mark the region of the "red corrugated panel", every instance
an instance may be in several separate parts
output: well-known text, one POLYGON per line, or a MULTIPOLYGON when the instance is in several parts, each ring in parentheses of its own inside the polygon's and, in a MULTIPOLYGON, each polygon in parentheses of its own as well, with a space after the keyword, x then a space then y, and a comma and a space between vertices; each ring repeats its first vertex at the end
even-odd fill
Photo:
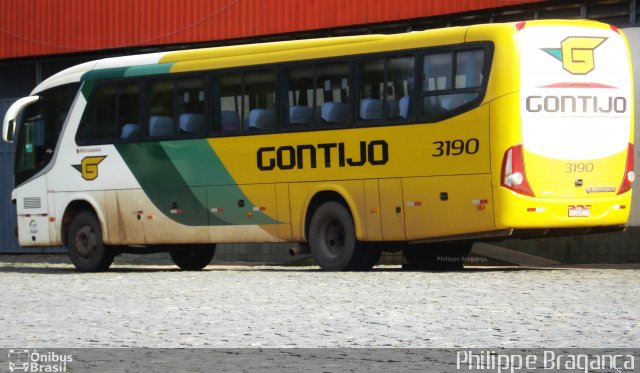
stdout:
POLYGON ((176 0, 111 0, 107 1, 85 0, 1 0, 0 5, 0 59, 36 55, 68 53, 83 51, 138 46, 195 42, 265 35, 427 17, 526 3, 538 2, 542 0, 479 0, 457 1, 425 0, 176 0))

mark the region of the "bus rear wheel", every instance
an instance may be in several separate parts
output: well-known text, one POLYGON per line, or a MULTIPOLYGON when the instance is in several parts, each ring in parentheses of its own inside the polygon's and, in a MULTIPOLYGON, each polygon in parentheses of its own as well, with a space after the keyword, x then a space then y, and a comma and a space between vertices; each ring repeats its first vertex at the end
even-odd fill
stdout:
POLYGON ((98 219, 95 214, 89 211, 82 211, 75 216, 70 225, 67 241, 67 248, 71 260, 77 270, 84 272, 95 272, 107 270, 113 262, 114 257, 114 253, 109 247, 104 244, 100 224, 98 219))
POLYGON ((419 245, 407 245, 403 250, 403 254, 406 262, 403 266, 404 269, 417 270, 440 270, 449 271, 462 270, 464 267, 464 262, 472 248, 472 242, 456 242, 454 243, 439 243, 419 245))
POLYGON ((323 204, 313 213, 309 228, 309 244, 311 252, 316 262, 323 270, 330 271, 363 270, 369 270, 376 264, 382 252, 378 247, 361 243, 356 239, 353 219, 347 208, 339 202, 331 201, 323 204))
POLYGON ((174 263, 181 269, 187 271, 199 271, 206 267, 211 261, 215 253, 215 244, 210 244, 208 245, 183 245, 177 246, 170 250, 170 255, 174 263))

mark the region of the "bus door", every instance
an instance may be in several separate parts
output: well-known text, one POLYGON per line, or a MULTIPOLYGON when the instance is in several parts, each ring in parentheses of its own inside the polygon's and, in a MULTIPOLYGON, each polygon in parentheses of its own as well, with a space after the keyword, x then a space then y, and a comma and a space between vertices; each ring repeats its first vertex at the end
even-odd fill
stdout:
MULTIPOLYGON (((51 162, 58 137, 60 124, 53 120, 51 111, 45 101, 48 98, 44 97, 27 107, 22 116, 18 128, 15 158, 14 181, 16 186, 21 186, 15 189, 19 232, 19 244, 26 246, 46 246, 51 244, 56 238, 51 239, 49 217, 54 214, 53 198, 48 198, 46 174, 40 174, 51 162)), ((51 233, 56 232, 52 228, 51 233)))
POLYGON ((3 141, 13 142, 13 132, 17 130, 14 176, 15 197, 18 219, 19 243, 24 246, 47 246, 54 245, 56 241, 53 217, 54 209, 53 193, 48 193, 49 187, 46 174, 52 166, 59 137, 68 113, 78 90, 78 84, 74 83, 56 87, 16 101, 8 110, 3 121, 3 141))

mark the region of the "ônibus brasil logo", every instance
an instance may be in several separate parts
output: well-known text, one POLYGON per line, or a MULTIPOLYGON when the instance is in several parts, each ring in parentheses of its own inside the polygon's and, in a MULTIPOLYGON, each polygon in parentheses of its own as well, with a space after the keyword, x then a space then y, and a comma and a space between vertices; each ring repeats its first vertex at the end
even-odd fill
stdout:
POLYGON ((67 372, 68 366, 73 360, 73 355, 69 354, 62 354, 50 351, 46 352, 38 352, 37 350, 21 349, 10 349, 8 354, 9 366, 9 372, 23 372, 36 373, 45 372, 54 372, 58 373, 63 372, 67 372))
POLYGON ((560 48, 543 48, 541 49, 563 63, 563 69, 574 75, 584 75, 590 73, 595 67, 594 50, 608 39, 604 37, 578 37, 572 36, 562 40, 560 48))

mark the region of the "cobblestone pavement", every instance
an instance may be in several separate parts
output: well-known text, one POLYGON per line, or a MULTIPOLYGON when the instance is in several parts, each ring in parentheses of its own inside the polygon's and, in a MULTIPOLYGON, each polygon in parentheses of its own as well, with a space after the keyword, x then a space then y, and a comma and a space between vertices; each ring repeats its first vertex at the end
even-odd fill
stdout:
POLYGON ((247 347, 438 347, 442 348, 541 347, 569 348, 574 347, 640 347, 640 271, 637 267, 524 269, 510 268, 468 268, 460 272, 426 272, 404 271, 398 266, 383 266, 366 273, 324 273, 313 267, 241 266, 212 265, 202 272, 181 272, 168 263, 154 264, 117 261, 109 272, 91 274, 75 273, 65 256, 0 256, 1 347, 32 346, 45 347, 217 347, 224 348, 247 347))

